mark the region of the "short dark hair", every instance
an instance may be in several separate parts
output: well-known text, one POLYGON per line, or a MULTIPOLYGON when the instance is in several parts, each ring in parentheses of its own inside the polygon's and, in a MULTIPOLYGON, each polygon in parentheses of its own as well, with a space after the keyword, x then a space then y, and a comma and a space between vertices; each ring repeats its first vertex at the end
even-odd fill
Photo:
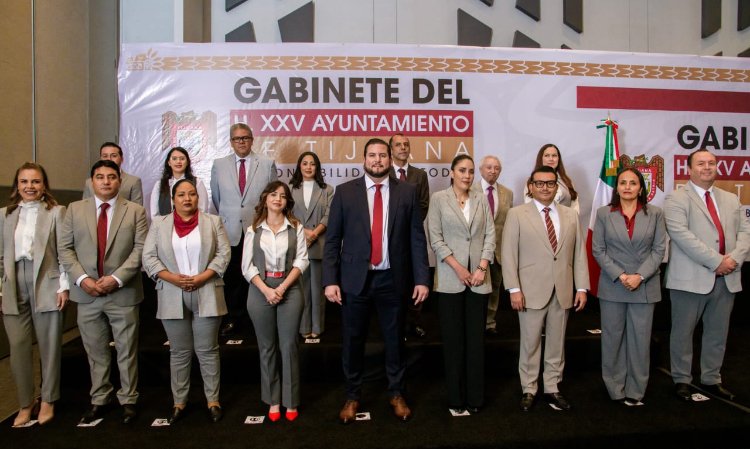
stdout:
POLYGON ((121 176, 120 168, 118 164, 110 160, 100 160, 95 162, 92 167, 90 173, 90 177, 93 179, 95 171, 101 167, 105 167, 113 169, 117 172, 118 178, 122 177, 121 176))
POLYGON ((530 175, 528 179, 527 184, 533 183, 534 175, 537 173, 551 173, 555 175, 556 181, 558 180, 558 175, 557 171, 553 168, 548 166, 542 166, 535 168, 530 175))
POLYGON ((369 146, 377 144, 381 144, 386 146, 387 148, 387 152, 390 159, 391 155, 391 146, 386 142, 382 139, 378 138, 370 138, 372 139, 368 140, 364 147, 363 156, 364 157, 366 156, 367 152, 369 146))
POLYGON ((110 141, 106 141, 108 142, 105 142, 100 146, 99 151, 101 154, 101 150, 106 147, 113 147, 117 148, 120 156, 123 157, 123 152, 121 147, 116 143, 110 141))
POLYGON ((707 152, 713 154, 708 149, 704 148, 699 148, 701 149, 698 149, 689 154, 687 161, 688 163, 688 167, 692 167, 692 160, 694 155, 700 152, 707 152))
POLYGON ((408 137, 407 137, 402 133, 395 133, 389 138, 388 145, 392 147, 394 137, 399 136, 406 138, 408 141, 408 137))
POLYGON ((236 123, 230 126, 230 137, 237 129, 241 129, 246 131, 250 133, 250 138, 255 138, 251 129, 247 124, 243 123, 236 123))

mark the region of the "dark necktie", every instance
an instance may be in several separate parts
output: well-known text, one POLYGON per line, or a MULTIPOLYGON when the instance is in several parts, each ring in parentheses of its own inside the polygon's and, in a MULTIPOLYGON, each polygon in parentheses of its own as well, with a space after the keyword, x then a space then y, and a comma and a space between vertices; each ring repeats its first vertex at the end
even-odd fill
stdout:
POLYGON ((399 180, 402 181, 406 181, 405 170, 406 169, 401 168, 397 171, 399 171, 399 180))
POLYGON ((551 209, 548 207, 542 209, 545 214, 545 220, 547 231, 548 237, 554 253, 557 249, 557 242, 554 225, 550 217, 549 213, 551 209))
POLYGON ((705 199, 707 208, 714 224, 717 229, 719 238, 719 250, 720 254, 725 254, 725 238, 723 228, 720 221, 716 208, 709 191, 705 191, 705 199))
POLYGON ((383 218, 383 204, 381 190, 382 184, 375 184, 375 188, 376 188, 373 205, 373 217, 371 231, 371 252, 370 263, 373 265, 378 265, 382 260, 382 240, 383 218))
POLYGON ((489 186, 487 189, 487 198, 489 205, 492 217, 496 216, 495 215, 495 205, 493 192, 494 188, 493 186, 489 186))
POLYGON ((97 268, 99 277, 104 276, 104 262, 107 239, 108 224, 107 215, 107 211, 110 206, 107 202, 100 205, 100 212, 97 224, 97 268))
POLYGON ((246 176, 245 159, 240 159, 239 176, 238 174, 239 179, 239 183, 240 195, 244 194, 246 183, 246 176))

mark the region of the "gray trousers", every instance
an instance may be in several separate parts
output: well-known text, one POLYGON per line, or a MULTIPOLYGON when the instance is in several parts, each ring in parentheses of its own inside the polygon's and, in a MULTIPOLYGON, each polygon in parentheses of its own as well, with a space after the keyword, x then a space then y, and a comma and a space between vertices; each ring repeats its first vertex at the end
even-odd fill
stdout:
POLYGON ((543 383, 544 393, 554 393, 559 392, 558 385, 562 380, 565 361, 564 352, 565 334, 569 310, 561 308, 555 293, 545 308, 537 310, 533 309, 527 309, 519 313, 520 336, 519 374, 523 393, 537 394, 541 357, 541 341, 543 330, 545 335, 543 383))
POLYGON ((616 400, 627 398, 640 400, 644 397, 649 378, 650 360, 650 343, 655 303, 631 303, 600 300, 601 322, 601 330, 602 378, 611 399, 616 400))
POLYGON ((672 324, 670 338, 671 375, 675 383, 690 383, 692 379, 693 339, 694 330, 700 319, 703 324, 700 363, 700 382, 709 385, 721 383, 720 371, 722 367, 731 315, 735 294, 728 291, 724 277, 717 277, 712 291, 704 295, 674 289, 670 290, 671 306, 671 320, 672 324))
POLYGON ((325 331, 325 306, 327 301, 322 294, 322 265, 321 260, 310 259, 308 268, 302 273, 302 285, 304 297, 304 306, 299 331, 303 335, 311 333, 320 335, 325 331))
POLYGON ((33 262, 25 259, 16 263, 18 303, 18 315, 3 314, 3 321, 9 342, 11 371, 17 388, 18 401, 21 407, 28 407, 33 401, 34 397, 33 340, 36 334, 40 354, 41 370, 41 399, 45 402, 56 402, 60 396, 60 377, 62 334, 62 311, 36 312, 33 279, 33 262))
MULTIPOLYGON (((260 356, 261 382, 261 400, 269 405, 282 405, 286 408, 296 408, 299 404, 299 377, 298 334, 303 306, 303 296, 298 281, 286 291, 284 299, 277 305, 268 304, 263 294, 251 283, 249 288, 247 308, 255 330, 260 356), (279 372, 279 354, 281 359, 281 376, 279 372)), ((264 283, 273 289, 285 279, 281 278, 267 278, 264 283)))
POLYGON ((136 404, 138 397, 137 385, 138 381, 138 367, 139 305, 129 306, 119 306, 105 296, 97 298, 91 303, 79 303, 77 321, 82 341, 88 357, 92 386, 90 392, 92 405, 104 405, 109 403, 114 389, 110 380, 111 350, 109 346, 110 328, 114 341, 121 386, 116 395, 120 404, 136 404))
POLYGON ((489 295, 486 319, 486 329, 496 329, 496 314, 499 307, 502 283, 502 275, 501 266, 496 259, 489 267, 492 289, 492 291, 489 295))
POLYGON ((192 356, 194 351, 198 360, 204 387, 204 393, 208 402, 218 402, 220 386, 220 359, 218 337, 221 320, 221 316, 199 317, 199 297, 197 292, 183 292, 183 319, 162 319, 162 324, 168 337, 170 345, 170 358, 171 388, 175 404, 186 404, 190 385, 192 356))

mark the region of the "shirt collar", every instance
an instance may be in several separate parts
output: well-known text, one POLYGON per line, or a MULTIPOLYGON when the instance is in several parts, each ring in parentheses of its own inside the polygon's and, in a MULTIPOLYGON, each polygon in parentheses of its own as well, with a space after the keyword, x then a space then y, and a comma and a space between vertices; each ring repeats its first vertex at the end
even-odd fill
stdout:
POLYGON ((400 167, 395 164, 392 165, 395 172, 398 174, 400 169, 404 169, 405 173, 408 173, 410 166, 408 162, 406 162, 403 167, 400 167))
POLYGON ((541 203, 535 199, 533 199, 533 202, 540 213, 543 213, 543 209, 546 207, 549 207, 551 213, 557 213, 556 205, 554 201, 548 206, 546 206, 541 203))
MULTIPOLYGON (((108 201, 106 201, 112 209, 113 209, 119 196, 119 194, 114 197, 108 201)), ((105 201, 103 201, 94 195, 95 203, 97 211, 105 201)))
POLYGON ((706 191, 711 192, 711 195, 713 195, 713 184, 708 188, 710 189, 705 189, 695 184, 691 182, 693 181, 688 181, 689 185, 691 185, 694 190, 699 196, 700 198, 704 198, 705 194, 706 191))
MULTIPOLYGON (((611 212, 618 211, 621 215, 625 216, 623 212, 622 208, 619 204, 618 206, 611 206, 611 212)), ((638 213, 638 212, 642 210, 642 206, 640 202, 638 202, 636 206, 636 210, 634 215, 638 213)))
MULTIPOLYGON (((366 174, 364 177, 367 190, 371 189, 376 183, 368 176, 366 174)), ((389 180, 387 176, 386 176, 384 180, 380 183, 383 187, 381 187, 381 192, 382 190, 383 189, 387 189, 389 184, 389 180)))
POLYGON ((480 182, 482 187, 482 191, 485 192, 486 192, 488 187, 492 186, 496 192, 497 190, 497 188, 495 184, 489 184, 485 179, 480 176, 480 182))
POLYGON ((17 205, 21 208, 24 209, 38 209, 41 202, 37 200, 33 201, 26 202, 22 201, 17 205))
POLYGON ((245 159, 243 160, 249 161, 253 154, 252 151, 246 156, 245 157, 241 157, 235 153, 233 153, 235 158, 235 164, 238 164, 241 160, 245 159))
MULTIPOLYGON (((267 230, 273 232, 269 225, 268 225, 266 220, 264 220, 260 223, 259 227, 267 230)), ((287 228, 291 226, 291 224, 287 218, 285 216, 284 220, 284 224, 282 228, 282 230, 289 229, 287 228)))

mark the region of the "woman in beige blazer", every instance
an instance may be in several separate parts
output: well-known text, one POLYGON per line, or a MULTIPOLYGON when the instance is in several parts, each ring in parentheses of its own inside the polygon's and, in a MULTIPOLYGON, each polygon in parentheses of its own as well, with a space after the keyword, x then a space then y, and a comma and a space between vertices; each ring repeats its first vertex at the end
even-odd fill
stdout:
POLYGON ((211 420, 217 422, 224 416, 219 401, 220 366, 218 338, 221 316, 227 313, 222 278, 230 258, 230 248, 226 233, 219 217, 198 211, 199 198, 195 184, 191 180, 183 179, 176 182, 172 190, 173 214, 155 218, 145 242, 143 254, 143 266, 148 275, 155 279, 158 298, 157 318, 161 319, 170 343, 171 386, 174 402, 169 422, 173 423, 183 417, 189 391, 192 355, 194 351, 198 358, 211 420))
POLYGON ((323 296, 321 283, 322 271, 321 263, 330 206, 334 191, 332 186, 326 184, 323 177, 320 161, 317 155, 312 152, 304 152, 299 156, 296 169, 289 184, 294 202, 293 214, 303 225, 306 244, 308 249, 309 267, 302 273, 302 285, 304 296, 304 306, 299 331, 303 338, 316 338, 323 333, 325 326, 325 306, 326 300, 323 296))
POLYGON ((44 167, 27 161, 16 172, 11 189, 10 205, 0 210, 0 280, 2 295, 0 310, 10 346, 10 364, 21 408, 12 425, 19 426, 29 423, 36 406, 40 406, 37 417, 40 424, 48 423, 54 416, 54 402, 60 398, 60 373, 62 334, 62 311, 69 298, 68 280, 60 265, 57 250, 57 226, 63 219, 65 208, 59 205, 50 192, 48 179, 44 167), (41 403, 34 401, 34 377, 32 344, 35 335, 40 351, 42 377, 41 392, 41 403))
POLYGON ((448 189, 435 193, 431 199, 428 216, 428 226, 431 244, 438 261, 435 278, 434 290, 439 293, 439 310, 444 352, 449 407, 452 413, 478 413, 484 402, 484 332, 488 297, 492 289, 488 268, 494 257, 495 243, 494 221, 487 202, 482 194, 471 188, 474 180, 474 162, 468 155, 459 155, 451 162, 451 185, 448 189))

